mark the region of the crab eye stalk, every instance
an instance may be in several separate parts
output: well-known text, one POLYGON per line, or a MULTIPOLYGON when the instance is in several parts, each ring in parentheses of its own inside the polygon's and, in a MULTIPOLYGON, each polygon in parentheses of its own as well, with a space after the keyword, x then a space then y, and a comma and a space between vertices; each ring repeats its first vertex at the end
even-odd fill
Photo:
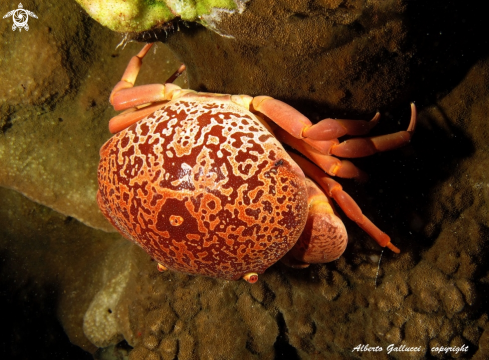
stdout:
POLYGON ((249 283, 256 283, 258 280, 258 274, 256 273, 248 273, 243 276, 243 279, 249 283))
POLYGON ((159 263, 158 262, 157 267, 158 271, 163 272, 167 271, 167 268, 161 264, 159 263))

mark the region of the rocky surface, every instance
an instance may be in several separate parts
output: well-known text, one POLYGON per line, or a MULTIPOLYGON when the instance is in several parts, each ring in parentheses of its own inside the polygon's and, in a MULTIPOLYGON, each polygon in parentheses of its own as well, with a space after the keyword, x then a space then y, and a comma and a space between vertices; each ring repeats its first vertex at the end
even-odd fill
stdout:
POLYGON ((254 0, 247 3, 246 12, 224 16, 215 25, 216 31, 210 31, 198 25, 187 24, 166 39, 166 33, 144 34, 139 38, 155 38, 165 42, 188 67, 189 84, 191 88, 203 91, 268 95, 285 101, 317 120, 326 116, 337 117, 364 117, 378 110, 391 110, 395 107, 423 97, 445 91, 463 78, 465 72, 484 49, 478 40, 487 29, 481 16, 467 3, 458 0, 423 2, 396 1, 318 0, 314 1, 292 0, 254 0))
MULTIPOLYGON (((53 318, 57 316, 71 342, 101 358, 104 353, 96 348, 120 344, 123 338, 132 348, 130 359, 257 358, 388 358, 387 352, 373 353, 352 352, 356 345, 420 347, 418 352, 391 352, 393 358, 458 357, 487 358, 489 346, 489 320, 484 298, 489 280, 486 261, 489 235, 489 160, 487 115, 489 111, 489 62, 483 46, 468 52, 447 45, 476 41, 463 36, 481 26, 469 21, 467 29, 447 20, 453 30, 444 37, 422 38, 416 48, 423 52, 433 47, 433 57, 418 66, 436 70, 435 61, 441 61, 442 69, 426 76, 412 94, 419 96, 419 125, 410 147, 354 161, 372 177, 366 185, 342 181, 345 188, 359 202, 367 215, 392 237, 402 254, 381 253, 378 247, 351 222, 345 221, 350 237, 348 248, 339 261, 295 271, 277 263, 253 285, 156 271, 155 263, 141 250, 119 236, 92 228, 109 229, 97 210, 95 198, 98 148, 108 136, 107 121, 113 113, 105 101, 129 59, 141 46, 129 44, 123 52, 113 50, 120 39, 84 17, 73 4, 50 5, 27 2, 23 6, 40 16, 32 22, 29 32, 11 32, 11 23, 1 22, 1 71, 5 86, 0 89, 0 185, 0 218, 1 290, 6 310, 17 297, 27 306, 15 308, 16 322, 1 325, 6 350, 26 351, 43 334, 44 344, 61 347, 52 334, 60 333, 53 318), (433 351, 433 346, 468 346, 468 353, 447 355, 433 351), (35 307, 49 319, 31 324, 35 307), (43 69, 55 69, 57 77, 48 77, 43 69), (442 78, 447 69, 454 69, 449 79, 442 78), (36 204, 17 192, 45 205, 36 204)), ((212 69, 215 62, 229 62, 212 70, 220 91, 235 90, 230 74, 246 76, 234 67, 236 56, 221 46, 225 39, 207 52, 218 56, 211 57, 196 50, 190 76, 190 84, 206 84, 204 58, 212 69)), ((147 60, 151 70, 141 76, 141 83, 164 79, 178 63, 174 58, 166 60, 162 45, 147 60)), ((190 50, 183 49, 193 43, 200 50, 199 39, 215 39, 207 30, 190 28, 169 37, 169 45, 177 49, 176 40, 181 40, 181 56, 190 57, 190 50)), ((377 133, 383 133, 405 127, 409 116, 407 102, 385 114, 377 133)), ((374 105, 364 87, 352 97, 368 99, 351 109, 353 113, 374 105)), ((403 99, 402 93, 393 93, 371 84, 380 98, 403 99)), ((334 8, 356 9, 359 3, 351 2, 320 2, 334 8)), ((258 57, 259 61, 272 61, 274 46, 268 56, 258 57)), ((306 79, 310 86, 319 86, 318 77, 306 79)), ((353 102, 339 99, 337 110, 353 102)), ((457 3, 451 2, 441 11, 443 15, 457 3)), ((298 101, 303 109, 314 101, 298 101)), ((245 81, 241 93, 251 90, 245 81)), ((288 10, 289 2, 276 2, 288 10)), ((2 13, 12 10, 1 4, 2 13)), ((388 40, 395 34, 386 31, 388 40)), ((360 74, 359 65, 351 66, 360 74)))
MULTIPOLYGON (((66 2, 57 6, 25 2, 24 7, 38 14, 38 19, 30 19, 31 30, 27 32, 11 32, 12 19, 0 22, 2 37, 0 44, 0 75, 5 80, 0 90, 0 185, 17 190, 33 200, 46 205, 63 214, 74 217, 90 226, 109 231, 114 230, 98 209, 96 203, 97 179, 96 174, 99 158, 99 148, 110 136, 107 126, 109 119, 116 114, 108 105, 108 96, 112 88, 119 80, 131 56, 138 52, 141 46, 133 43, 126 46, 125 51, 115 49, 123 36, 113 34, 88 18, 75 3, 66 2)), ((163 45, 148 55, 140 79, 144 84, 159 77, 164 81, 180 65, 163 45), (160 56, 167 60, 160 61, 160 56)), ((7 4, 1 4, 0 13, 8 13, 7 4)))
POLYGON ((280 1, 256 0, 248 3, 245 13, 225 15, 216 26, 220 32, 211 32, 197 26, 185 28, 168 39, 168 44, 188 66, 191 88, 214 92, 244 93, 255 96, 264 94, 284 100, 313 115, 313 109, 324 115, 327 109, 332 116, 372 113, 389 103, 405 101, 409 90, 409 68, 413 61, 413 48, 408 39, 408 30, 406 22, 406 7, 403 2, 385 1, 322 1, 280 1))

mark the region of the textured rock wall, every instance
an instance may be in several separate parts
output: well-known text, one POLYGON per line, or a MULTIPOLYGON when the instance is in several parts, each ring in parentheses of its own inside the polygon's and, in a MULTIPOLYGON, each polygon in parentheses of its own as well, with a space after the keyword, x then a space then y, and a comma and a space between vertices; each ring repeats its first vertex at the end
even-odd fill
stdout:
MULTIPOLYGON (((90 226, 112 232, 112 227, 99 211, 96 203, 97 179, 96 174, 99 158, 99 147, 111 136, 107 128, 108 120, 116 114, 108 105, 108 97, 112 88, 119 80, 130 58, 140 49, 141 45, 129 44, 124 52, 115 48, 122 39, 122 35, 113 34, 88 18, 76 3, 66 2, 56 5, 45 3, 24 2, 23 6, 37 14, 38 19, 30 18, 30 31, 15 32, 11 31, 12 19, 0 21, 1 38, 0 47, 0 75, 4 82, 0 90, 0 185, 19 191, 31 199, 54 209, 59 212, 76 218, 90 226)), ((162 46, 148 56, 140 80, 146 83, 160 78, 163 82, 179 65, 166 48, 162 46), (159 55, 167 59, 160 62, 159 55)), ((0 4, 2 15, 10 10, 10 4, 0 4)))

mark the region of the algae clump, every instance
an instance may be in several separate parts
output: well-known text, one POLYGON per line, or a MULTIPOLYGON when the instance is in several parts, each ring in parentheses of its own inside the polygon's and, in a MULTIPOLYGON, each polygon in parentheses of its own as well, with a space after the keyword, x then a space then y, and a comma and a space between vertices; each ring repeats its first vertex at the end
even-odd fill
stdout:
POLYGON ((93 19, 112 30, 119 32, 141 32, 164 27, 167 23, 176 18, 191 22, 198 22, 205 26, 209 20, 214 23, 214 17, 220 18, 219 12, 233 12, 236 10, 242 11, 245 0, 125 0, 110 0, 106 1, 96 0, 76 0, 93 19))

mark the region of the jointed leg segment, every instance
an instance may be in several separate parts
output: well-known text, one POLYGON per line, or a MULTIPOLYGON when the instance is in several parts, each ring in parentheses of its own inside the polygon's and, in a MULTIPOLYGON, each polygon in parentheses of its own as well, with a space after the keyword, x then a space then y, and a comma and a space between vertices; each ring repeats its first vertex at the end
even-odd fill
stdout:
POLYGON ((151 84, 134 87, 136 79, 141 67, 143 59, 153 44, 146 44, 143 48, 136 56, 133 56, 126 68, 122 78, 115 86, 110 96, 110 102, 116 111, 123 110, 127 110, 111 119, 109 123, 109 129, 112 133, 116 133, 124 129, 155 111, 158 106, 161 106, 161 102, 166 101, 171 99, 172 91, 177 87, 174 85, 168 85, 182 74, 186 66, 182 64, 178 70, 163 84, 151 84))
POLYGON ((373 137, 357 138, 350 139, 332 147, 331 150, 331 154, 348 158, 353 158, 369 156, 375 153, 392 150, 403 146, 409 143, 413 133, 414 133, 416 122, 416 109, 414 103, 411 103, 411 119, 407 130, 385 135, 373 137))
POLYGON ((289 145, 308 158, 328 174, 332 176, 336 176, 344 178, 354 178, 360 181, 363 181, 367 179, 367 175, 348 160, 341 160, 337 158, 318 151, 313 148, 302 140, 295 138, 284 130, 278 127, 274 132, 278 140, 289 145))
POLYGON ((409 143, 416 124, 416 110, 415 105, 411 104, 412 114, 410 124, 407 130, 381 136, 350 139, 340 143, 335 139, 344 135, 363 135, 368 133, 378 122, 381 114, 377 113, 371 121, 353 120, 341 120, 325 119, 313 125, 310 120, 294 108, 278 100, 264 96, 258 96, 253 99, 251 111, 262 113, 295 138, 303 140, 317 150, 326 155, 334 155, 349 158, 365 157, 375 153, 394 149, 409 143))
MULTIPOLYGON (((274 131, 277 138, 282 142, 291 146, 303 154, 330 175, 346 178, 355 178, 361 181, 367 178, 366 174, 348 161, 338 159, 334 156, 349 158, 363 157, 371 155, 377 152, 387 151, 400 147, 409 143, 416 124, 416 110, 415 105, 411 103, 411 119, 407 130, 385 135, 373 137, 355 138, 340 142, 336 139, 328 140, 320 140, 308 138, 300 138, 301 134, 306 133, 315 126, 306 125, 311 122, 303 115, 289 106, 277 100, 266 97, 258 97, 253 100, 253 111, 259 109, 265 112, 265 115, 279 125, 274 131)), ((371 128, 365 124, 376 124, 379 117, 378 113, 370 122, 356 121, 356 124, 348 128, 349 134, 367 131, 371 128)), ((337 120, 326 119, 320 122, 324 125, 337 120)), ((347 124, 348 120, 338 120, 339 124, 347 124)))
POLYGON ((352 198, 342 189, 341 185, 324 173, 317 167, 302 157, 291 152, 290 154, 293 159, 303 170, 306 175, 318 183, 329 197, 333 198, 349 218, 357 223, 357 225, 370 235, 380 246, 387 247, 395 253, 399 253, 401 251, 390 242, 390 237, 382 231, 367 218, 362 212, 360 208, 352 198))
POLYGON ((267 96, 258 96, 253 99, 253 110, 261 113, 267 116, 292 135, 298 139, 307 138, 313 140, 331 140, 346 135, 352 135, 357 136, 366 134, 377 124, 381 113, 377 113, 371 121, 358 120, 326 119, 320 121, 316 124, 312 124, 310 120, 294 108, 283 102, 267 96))

